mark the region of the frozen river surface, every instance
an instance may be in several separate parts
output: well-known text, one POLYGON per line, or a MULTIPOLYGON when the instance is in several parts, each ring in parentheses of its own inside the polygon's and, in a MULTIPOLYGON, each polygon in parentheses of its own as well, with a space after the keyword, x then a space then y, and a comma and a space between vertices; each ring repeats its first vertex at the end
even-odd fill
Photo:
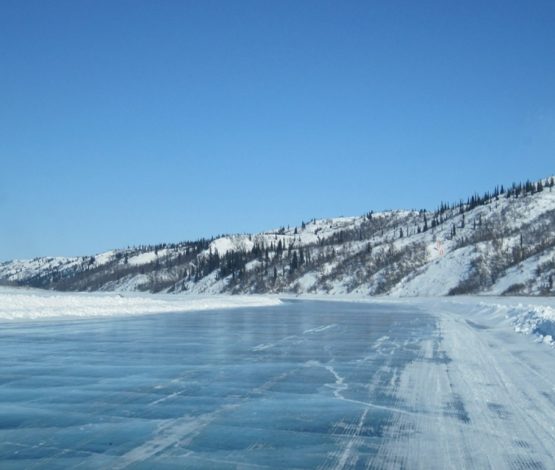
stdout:
POLYGON ((553 350, 483 319, 409 305, 291 301, 280 306, 76 321, 7 322, 0 324, 0 468, 95 468, 177 469, 278 468, 343 469, 360 468, 470 468, 549 469, 555 466, 555 363, 553 350))

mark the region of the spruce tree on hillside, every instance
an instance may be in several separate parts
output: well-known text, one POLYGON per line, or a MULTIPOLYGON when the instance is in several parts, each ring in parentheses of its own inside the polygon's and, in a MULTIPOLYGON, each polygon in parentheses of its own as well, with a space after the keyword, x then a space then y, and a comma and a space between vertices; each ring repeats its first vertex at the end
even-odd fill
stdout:
POLYGON ((298 260, 297 251, 293 251, 292 259, 290 265, 290 273, 291 273, 295 272, 298 268, 299 262, 298 264, 298 260))

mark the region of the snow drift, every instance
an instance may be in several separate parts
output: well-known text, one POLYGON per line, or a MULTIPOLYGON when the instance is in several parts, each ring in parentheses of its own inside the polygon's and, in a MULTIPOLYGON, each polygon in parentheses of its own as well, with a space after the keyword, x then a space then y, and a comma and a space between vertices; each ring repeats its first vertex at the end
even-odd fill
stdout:
POLYGON ((202 297, 192 296, 133 294, 128 295, 99 293, 56 293, 31 289, 0 288, 0 319, 14 320, 21 319, 35 319, 59 317, 85 317, 118 316, 159 313, 179 312, 228 308, 266 306, 276 305, 281 302, 276 298, 260 296, 206 296, 202 297))

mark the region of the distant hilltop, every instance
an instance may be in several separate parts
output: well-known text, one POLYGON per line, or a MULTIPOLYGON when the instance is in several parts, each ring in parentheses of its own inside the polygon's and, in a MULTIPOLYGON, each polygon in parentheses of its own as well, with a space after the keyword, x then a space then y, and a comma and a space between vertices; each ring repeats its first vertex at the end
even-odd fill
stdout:
POLYGON ((482 195, 474 195, 456 204, 443 203, 435 210, 370 212, 362 216, 312 220, 295 227, 285 227, 256 234, 230 235, 196 241, 119 249, 87 257, 50 257, 11 261, 0 264, 0 282, 7 285, 26 286, 68 291, 130 291, 208 293, 289 293, 412 296, 440 296, 456 294, 529 295, 553 295, 555 272, 555 204, 554 177, 499 188, 482 195))

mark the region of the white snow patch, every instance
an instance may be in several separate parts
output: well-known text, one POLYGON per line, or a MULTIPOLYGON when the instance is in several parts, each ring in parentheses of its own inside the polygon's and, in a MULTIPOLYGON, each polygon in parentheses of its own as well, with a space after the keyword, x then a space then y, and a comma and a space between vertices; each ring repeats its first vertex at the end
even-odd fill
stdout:
POLYGON ((111 250, 103 253, 98 254, 94 257, 96 266, 104 265, 105 264, 111 261, 114 257, 116 253, 116 251, 115 250, 111 250))
POLYGON ((473 247, 469 246, 454 251, 448 252, 441 256, 436 257, 436 259, 410 275, 394 287, 390 293, 391 296, 440 296, 447 295, 451 289, 459 285, 460 281, 467 277, 473 257, 473 247))
POLYGON ((527 335, 534 335, 540 341, 555 346, 555 308, 543 305, 524 305, 520 304, 513 307, 504 307, 507 311, 507 315, 512 321, 515 331, 527 335))
POLYGON ((139 254, 128 259, 128 264, 133 265, 144 265, 156 261, 157 258, 165 256, 169 251, 166 249, 162 249, 157 252, 151 251, 139 254))
POLYGON ((254 242, 246 235, 236 235, 232 236, 228 236, 219 238, 211 242, 208 249, 203 252, 207 256, 210 252, 214 253, 217 251, 218 255, 221 256, 225 255, 228 251, 236 251, 240 250, 249 251, 254 247, 254 242))
POLYGON ((303 331, 303 334, 311 334, 321 332, 329 329, 334 328, 338 325, 336 324, 328 324, 330 325, 325 325, 318 327, 313 328, 303 331))
POLYGON ((8 320, 74 317, 123 316, 129 315, 159 313, 180 312, 202 310, 277 305, 281 303, 278 298, 265 296, 196 296, 152 294, 130 294, 126 295, 101 293, 61 293, 34 289, 0 288, 0 319, 8 320))
POLYGON ((301 292, 307 292, 316 284, 318 280, 318 276, 313 272, 308 272, 299 278, 296 282, 298 285, 301 292))

